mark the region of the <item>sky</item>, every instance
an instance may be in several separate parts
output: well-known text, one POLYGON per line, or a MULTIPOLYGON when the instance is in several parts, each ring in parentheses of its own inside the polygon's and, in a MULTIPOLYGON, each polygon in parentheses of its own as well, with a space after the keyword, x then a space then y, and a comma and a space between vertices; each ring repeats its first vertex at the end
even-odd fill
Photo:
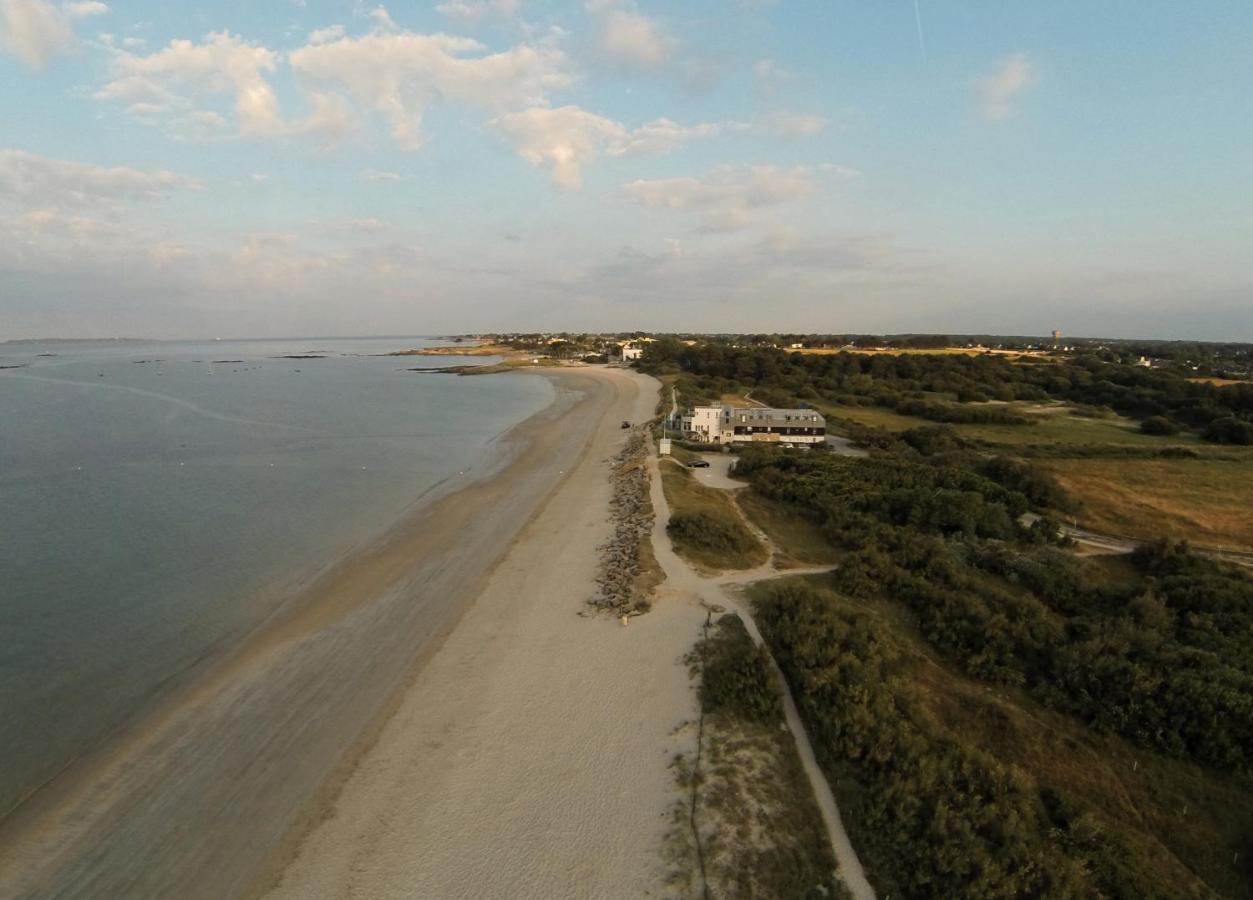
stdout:
POLYGON ((0 337, 233 337, 609 330, 732 332, 1048 334, 1253 341, 1253 2, 1229 0, 508 0, 186 2, 182 0, 0 0, 0 337))

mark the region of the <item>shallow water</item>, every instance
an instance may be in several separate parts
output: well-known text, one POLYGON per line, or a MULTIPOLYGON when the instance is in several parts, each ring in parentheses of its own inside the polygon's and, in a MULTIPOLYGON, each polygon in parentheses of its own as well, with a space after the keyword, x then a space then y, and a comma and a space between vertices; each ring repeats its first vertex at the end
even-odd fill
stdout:
POLYGON ((425 344, 417 338, 143 344, 139 343, 0 344, 0 369, 0 813, 178 685, 194 667, 254 628, 298 585, 392 523, 442 481, 472 476, 487 460, 495 437, 552 401, 552 386, 538 378, 462 378, 407 372, 406 367, 465 363, 460 357, 412 359, 372 355, 425 344), (314 352, 319 359, 275 358, 314 352))

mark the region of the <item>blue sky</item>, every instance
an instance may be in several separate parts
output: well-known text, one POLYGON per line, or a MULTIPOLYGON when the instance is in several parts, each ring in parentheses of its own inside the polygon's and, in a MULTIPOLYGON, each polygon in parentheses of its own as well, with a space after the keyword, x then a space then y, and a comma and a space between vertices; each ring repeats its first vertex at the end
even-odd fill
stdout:
POLYGON ((0 0, 0 338, 48 335, 172 337, 576 329, 1042 333, 1253 340, 1253 5, 1246 2, 834 0, 454 0, 384 4, 301 0, 220 3, 0 0))

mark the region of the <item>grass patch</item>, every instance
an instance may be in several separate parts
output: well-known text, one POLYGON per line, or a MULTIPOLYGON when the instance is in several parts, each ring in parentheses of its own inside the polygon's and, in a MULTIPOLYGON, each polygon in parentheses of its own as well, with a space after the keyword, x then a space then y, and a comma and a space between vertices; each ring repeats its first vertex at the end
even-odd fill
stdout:
POLYGON ((839 553, 823 535, 819 526, 803 513, 759 494, 751 489, 737 491, 735 499, 750 521, 770 538, 776 549, 775 565, 786 568, 798 566, 833 565, 839 560, 839 553))
POLYGON ((1053 472, 1068 493, 1082 502, 1084 510, 1078 521, 1092 530, 1147 539, 1163 536, 1187 540, 1199 546, 1253 549, 1253 459, 1200 459, 1191 460, 1133 459, 1070 459, 1040 460, 1038 464, 1053 472))
POLYGON ((731 499, 724 491, 703 486, 681 465, 671 463, 661 466, 662 484, 671 513, 667 529, 677 553, 703 570, 749 569, 762 564, 768 559, 766 551, 744 524, 731 499))
POLYGON ((676 441, 671 443, 671 457, 684 465, 693 460, 700 458, 700 454, 684 447, 678 445, 676 441))

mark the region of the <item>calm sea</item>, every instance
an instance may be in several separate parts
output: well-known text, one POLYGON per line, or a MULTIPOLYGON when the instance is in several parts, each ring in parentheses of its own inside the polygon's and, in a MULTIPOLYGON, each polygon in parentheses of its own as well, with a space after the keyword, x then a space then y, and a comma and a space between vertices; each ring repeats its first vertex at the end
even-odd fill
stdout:
POLYGON ((0 373, 0 814, 177 685, 200 663, 256 627, 295 587, 391 525, 445 479, 470 477, 489 462, 495 437, 551 402, 554 390, 541 378, 461 378, 405 371, 407 367, 467 363, 464 358, 398 358, 377 355, 435 342, 396 338, 182 343, 0 343, 0 373))

